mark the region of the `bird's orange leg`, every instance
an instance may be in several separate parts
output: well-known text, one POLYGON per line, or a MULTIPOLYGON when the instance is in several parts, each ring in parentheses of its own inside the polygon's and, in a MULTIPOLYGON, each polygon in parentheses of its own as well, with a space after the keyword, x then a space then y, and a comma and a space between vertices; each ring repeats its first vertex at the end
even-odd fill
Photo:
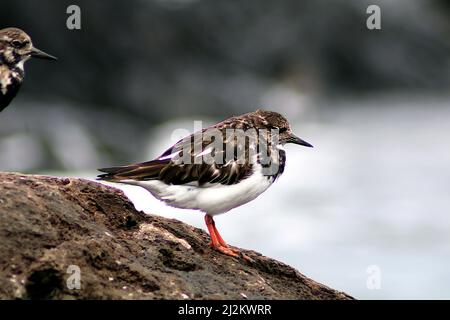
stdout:
POLYGON ((228 246, 221 236, 216 227, 215 222, 211 217, 212 227, 213 229, 217 240, 220 244, 221 245, 225 247, 229 247, 228 246))
POLYGON ((228 248, 232 251, 236 253, 239 253, 240 251, 239 249, 231 247, 224 241, 220 234, 215 225, 215 221, 213 219, 212 223, 215 234, 218 241, 221 245, 228 248))
POLYGON ((218 232, 215 226, 215 223, 213 219, 210 215, 206 214, 205 217, 205 222, 206 224, 211 237, 211 247, 212 247, 222 253, 230 256, 237 257, 238 257, 238 254, 227 245, 218 232))

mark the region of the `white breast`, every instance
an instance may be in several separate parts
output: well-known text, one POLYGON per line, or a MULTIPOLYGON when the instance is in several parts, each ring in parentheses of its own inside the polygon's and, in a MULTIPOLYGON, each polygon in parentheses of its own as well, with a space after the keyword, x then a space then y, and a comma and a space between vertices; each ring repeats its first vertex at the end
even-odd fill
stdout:
POLYGON ((264 192, 273 182, 273 179, 263 175, 259 167, 252 175, 238 183, 233 185, 213 184, 206 184, 200 187, 189 185, 168 185, 158 180, 143 181, 125 180, 121 182, 125 183, 140 186, 148 190, 154 196, 172 206, 185 209, 195 209, 213 215, 224 213, 234 208, 244 204, 254 199, 264 192))

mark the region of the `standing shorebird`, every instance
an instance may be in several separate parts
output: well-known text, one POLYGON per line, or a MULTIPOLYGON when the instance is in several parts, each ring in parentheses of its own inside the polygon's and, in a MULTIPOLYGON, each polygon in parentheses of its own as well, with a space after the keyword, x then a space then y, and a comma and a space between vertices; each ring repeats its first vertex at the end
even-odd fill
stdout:
POLYGON ((58 59, 34 47, 30 37, 22 30, 15 28, 0 29, 0 111, 6 108, 16 95, 24 79, 24 64, 30 57, 52 60, 58 59))
POLYGON ((284 171, 286 157, 283 145, 290 143, 311 147, 313 146, 294 135, 286 118, 276 112, 257 110, 257 111, 230 118, 191 135, 179 141, 155 160, 124 166, 98 169, 106 174, 99 175, 97 179, 140 186, 146 189, 155 197, 173 207, 199 210, 205 213, 205 221, 211 237, 211 247, 227 255, 238 257, 240 251, 227 245, 216 228, 213 216, 227 212, 254 199, 270 187, 284 171))

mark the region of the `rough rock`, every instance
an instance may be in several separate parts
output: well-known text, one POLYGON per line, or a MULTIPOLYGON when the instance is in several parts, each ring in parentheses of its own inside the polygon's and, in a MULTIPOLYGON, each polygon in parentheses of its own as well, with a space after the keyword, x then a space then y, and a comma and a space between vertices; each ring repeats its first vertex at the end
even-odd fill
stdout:
POLYGON ((27 175, 11 173, 0 173, 0 299, 352 299, 347 294, 333 290, 310 279, 291 267, 252 251, 243 251, 255 261, 251 262, 222 255, 208 247, 209 237, 206 232, 178 221, 136 211, 133 205, 120 190, 87 180, 27 175), (76 289, 78 273, 80 289, 76 289))

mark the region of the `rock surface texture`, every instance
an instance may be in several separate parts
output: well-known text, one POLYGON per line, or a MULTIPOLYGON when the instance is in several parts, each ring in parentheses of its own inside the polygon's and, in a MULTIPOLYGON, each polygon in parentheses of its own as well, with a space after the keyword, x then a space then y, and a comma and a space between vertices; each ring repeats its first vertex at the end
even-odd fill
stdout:
POLYGON ((289 266, 251 251, 243 251, 255 261, 249 262, 222 255, 209 248, 209 237, 206 232, 178 221, 136 211, 133 205, 120 190, 86 180, 6 173, 0 173, 0 299, 353 299, 347 294, 333 290, 308 278, 289 266))

